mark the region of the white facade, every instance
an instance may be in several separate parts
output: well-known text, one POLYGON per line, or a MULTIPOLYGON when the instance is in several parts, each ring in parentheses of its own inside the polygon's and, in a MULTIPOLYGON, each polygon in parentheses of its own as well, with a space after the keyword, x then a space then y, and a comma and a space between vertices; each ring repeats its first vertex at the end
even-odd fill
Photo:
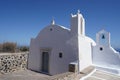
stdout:
POLYGON ((106 30, 103 30, 99 32, 96 34, 96 46, 93 47, 93 56, 92 54, 93 60, 93 64, 94 64, 103 68, 109 68, 109 70, 112 69, 110 70, 115 69, 113 70, 118 69, 120 69, 120 54, 111 47, 110 40, 110 33, 105 31, 106 30))
POLYGON ((71 15, 71 25, 70 29, 64 27, 59 25, 56 25, 54 21, 49 25, 42 30, 40 32, 36 38, 32 38, 30 44, 30 51, 28 63, 28 68, 36 71, 43 72, 47 73, 51 75, 62 73, 68 71, 68 67, 70 63, 78 60, 79 58, 79 71, 87 67, 92 64, 91 54, 92 52, 92 48, 91 46, 95 45, 95 42, 91 39, 89 37, 85 36, 85 22, 83 17, 78 10, 78 13, 75 15, 71 15))

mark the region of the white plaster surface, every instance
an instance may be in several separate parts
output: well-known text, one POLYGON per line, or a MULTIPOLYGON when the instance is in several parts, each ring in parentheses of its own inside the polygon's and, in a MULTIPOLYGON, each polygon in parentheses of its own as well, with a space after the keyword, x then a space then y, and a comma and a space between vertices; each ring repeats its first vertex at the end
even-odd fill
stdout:
POLYGON ((72 15, 71 18, 71 25, 70 29, 66 28, 62 26, 58 25, 55 24, 55 20, 53 24, 53 20, 52 23, 40 31, 40 32, 36 38, 32 39, 31 38, 30 47, 30 51, 28 63, 28 68, 37 71, 41 71, 42 67, 42 51, 47 50, 45 51, 49 51, 49 74, 53 75, 56 74, 62 73, 68 71, 68 67, 70 63, 78 60, 79 58, 79 71, 85 68, 90 65, 91 65, 92 61, 91 56, 91 46, 96 44, 95 43, 92 39, 91 39, 85 36, 85 22, 83 17, 82 14, 81 15, 79 11, 76 15, 72 15), (59 54, 60 52, 63 53, 63 57, 61 58, 59 58, 59 54))
POLYGON ((97 65, 102 68, 101 69, 105 68, 103 69, 107 71, 108 71, 109 68, 109 72, 111 68, 111 72, 114 72, 116 70, 117 72, 117 69, 119 73, 120 65, 120 53, 119 53, 112 48, 110 42, 110 33, 109 33, 104 30, 103 30, 99 32, 98 32, 96 37, 97 41, 96 45, 97 43, 97 45, 93 47, 93 55, 92 53, 93 60, 93 64, 97 65), (100 40, 101 38, 101 34, 104 34, 105 36, 105 42, 106 40, 105 44, 103 41, 103 45, 100 40), (99 49, 102 48, 102 50, 99 49))

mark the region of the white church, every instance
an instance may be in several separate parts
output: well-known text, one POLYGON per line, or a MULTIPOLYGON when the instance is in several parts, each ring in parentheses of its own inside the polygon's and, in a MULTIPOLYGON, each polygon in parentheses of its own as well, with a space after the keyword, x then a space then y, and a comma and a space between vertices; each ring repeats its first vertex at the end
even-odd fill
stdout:
POLYGON ((89 66, 94 64, 95 65, 97 66, 98 65, 102 67, 106 66, 108 66, 107 65, 112 67, 115 66, 120 68, 120 56, 118 52, 117 52, 111 47, 110 42, 110 34, 107 32, 103 30, 98 33, 97 34, 97 42, 96 42, 89 37, 85 35, 85 20, 79 10, 78 13, 74 15, 72 14, 71 13, 71 18, 70 29, 54 23, 56 22, 53 20, 50 25, 47 26, 43 29, 40 32, 37 36, 36 38, 32 38, 30 44, 30 50, 28 62, 28 68, 32 70, 45 73, 51 75, 67 72, 69 68, 69 64, 73 62, 77 63, 79 72, 89 66), (102 38, 102 43, 100 42, 101 40, 102 38), (104 63, 104 66, 103 65, 104 63))
POLYGON ((96 35, 96 44, 97 45, 93 46, 92 50, 93 48, 92 55, 92 60, 93 64, 95 64, 98 68, 111 72, 118 74, 120 73, 120 53, 118 52, 113 48, 112 47, 110 43, 110 33, 105 31, 106 30, 103 30, 99 31, 96 35))

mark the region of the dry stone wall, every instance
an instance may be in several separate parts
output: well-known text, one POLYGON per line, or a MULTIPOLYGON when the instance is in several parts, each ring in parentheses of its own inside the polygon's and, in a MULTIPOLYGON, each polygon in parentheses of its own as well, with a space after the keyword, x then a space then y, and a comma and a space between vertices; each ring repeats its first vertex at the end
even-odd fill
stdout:
POLYGON ((1 53, 0 56, 0 74, 6 74, 4 73, 14 72, 19 70, 23 70, 26 69, 27 65, 27 59, 28 53, 27 52, 25 53, 1 53))

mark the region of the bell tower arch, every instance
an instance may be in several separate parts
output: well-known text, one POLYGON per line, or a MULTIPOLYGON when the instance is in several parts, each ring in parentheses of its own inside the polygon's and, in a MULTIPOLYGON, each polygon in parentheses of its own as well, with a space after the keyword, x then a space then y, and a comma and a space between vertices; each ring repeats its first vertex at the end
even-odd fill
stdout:
POLYGON ((110 46, 110 33, 104 30, 102 30, 96 34, 96 40, 97 44, 101 45, 110 46))

